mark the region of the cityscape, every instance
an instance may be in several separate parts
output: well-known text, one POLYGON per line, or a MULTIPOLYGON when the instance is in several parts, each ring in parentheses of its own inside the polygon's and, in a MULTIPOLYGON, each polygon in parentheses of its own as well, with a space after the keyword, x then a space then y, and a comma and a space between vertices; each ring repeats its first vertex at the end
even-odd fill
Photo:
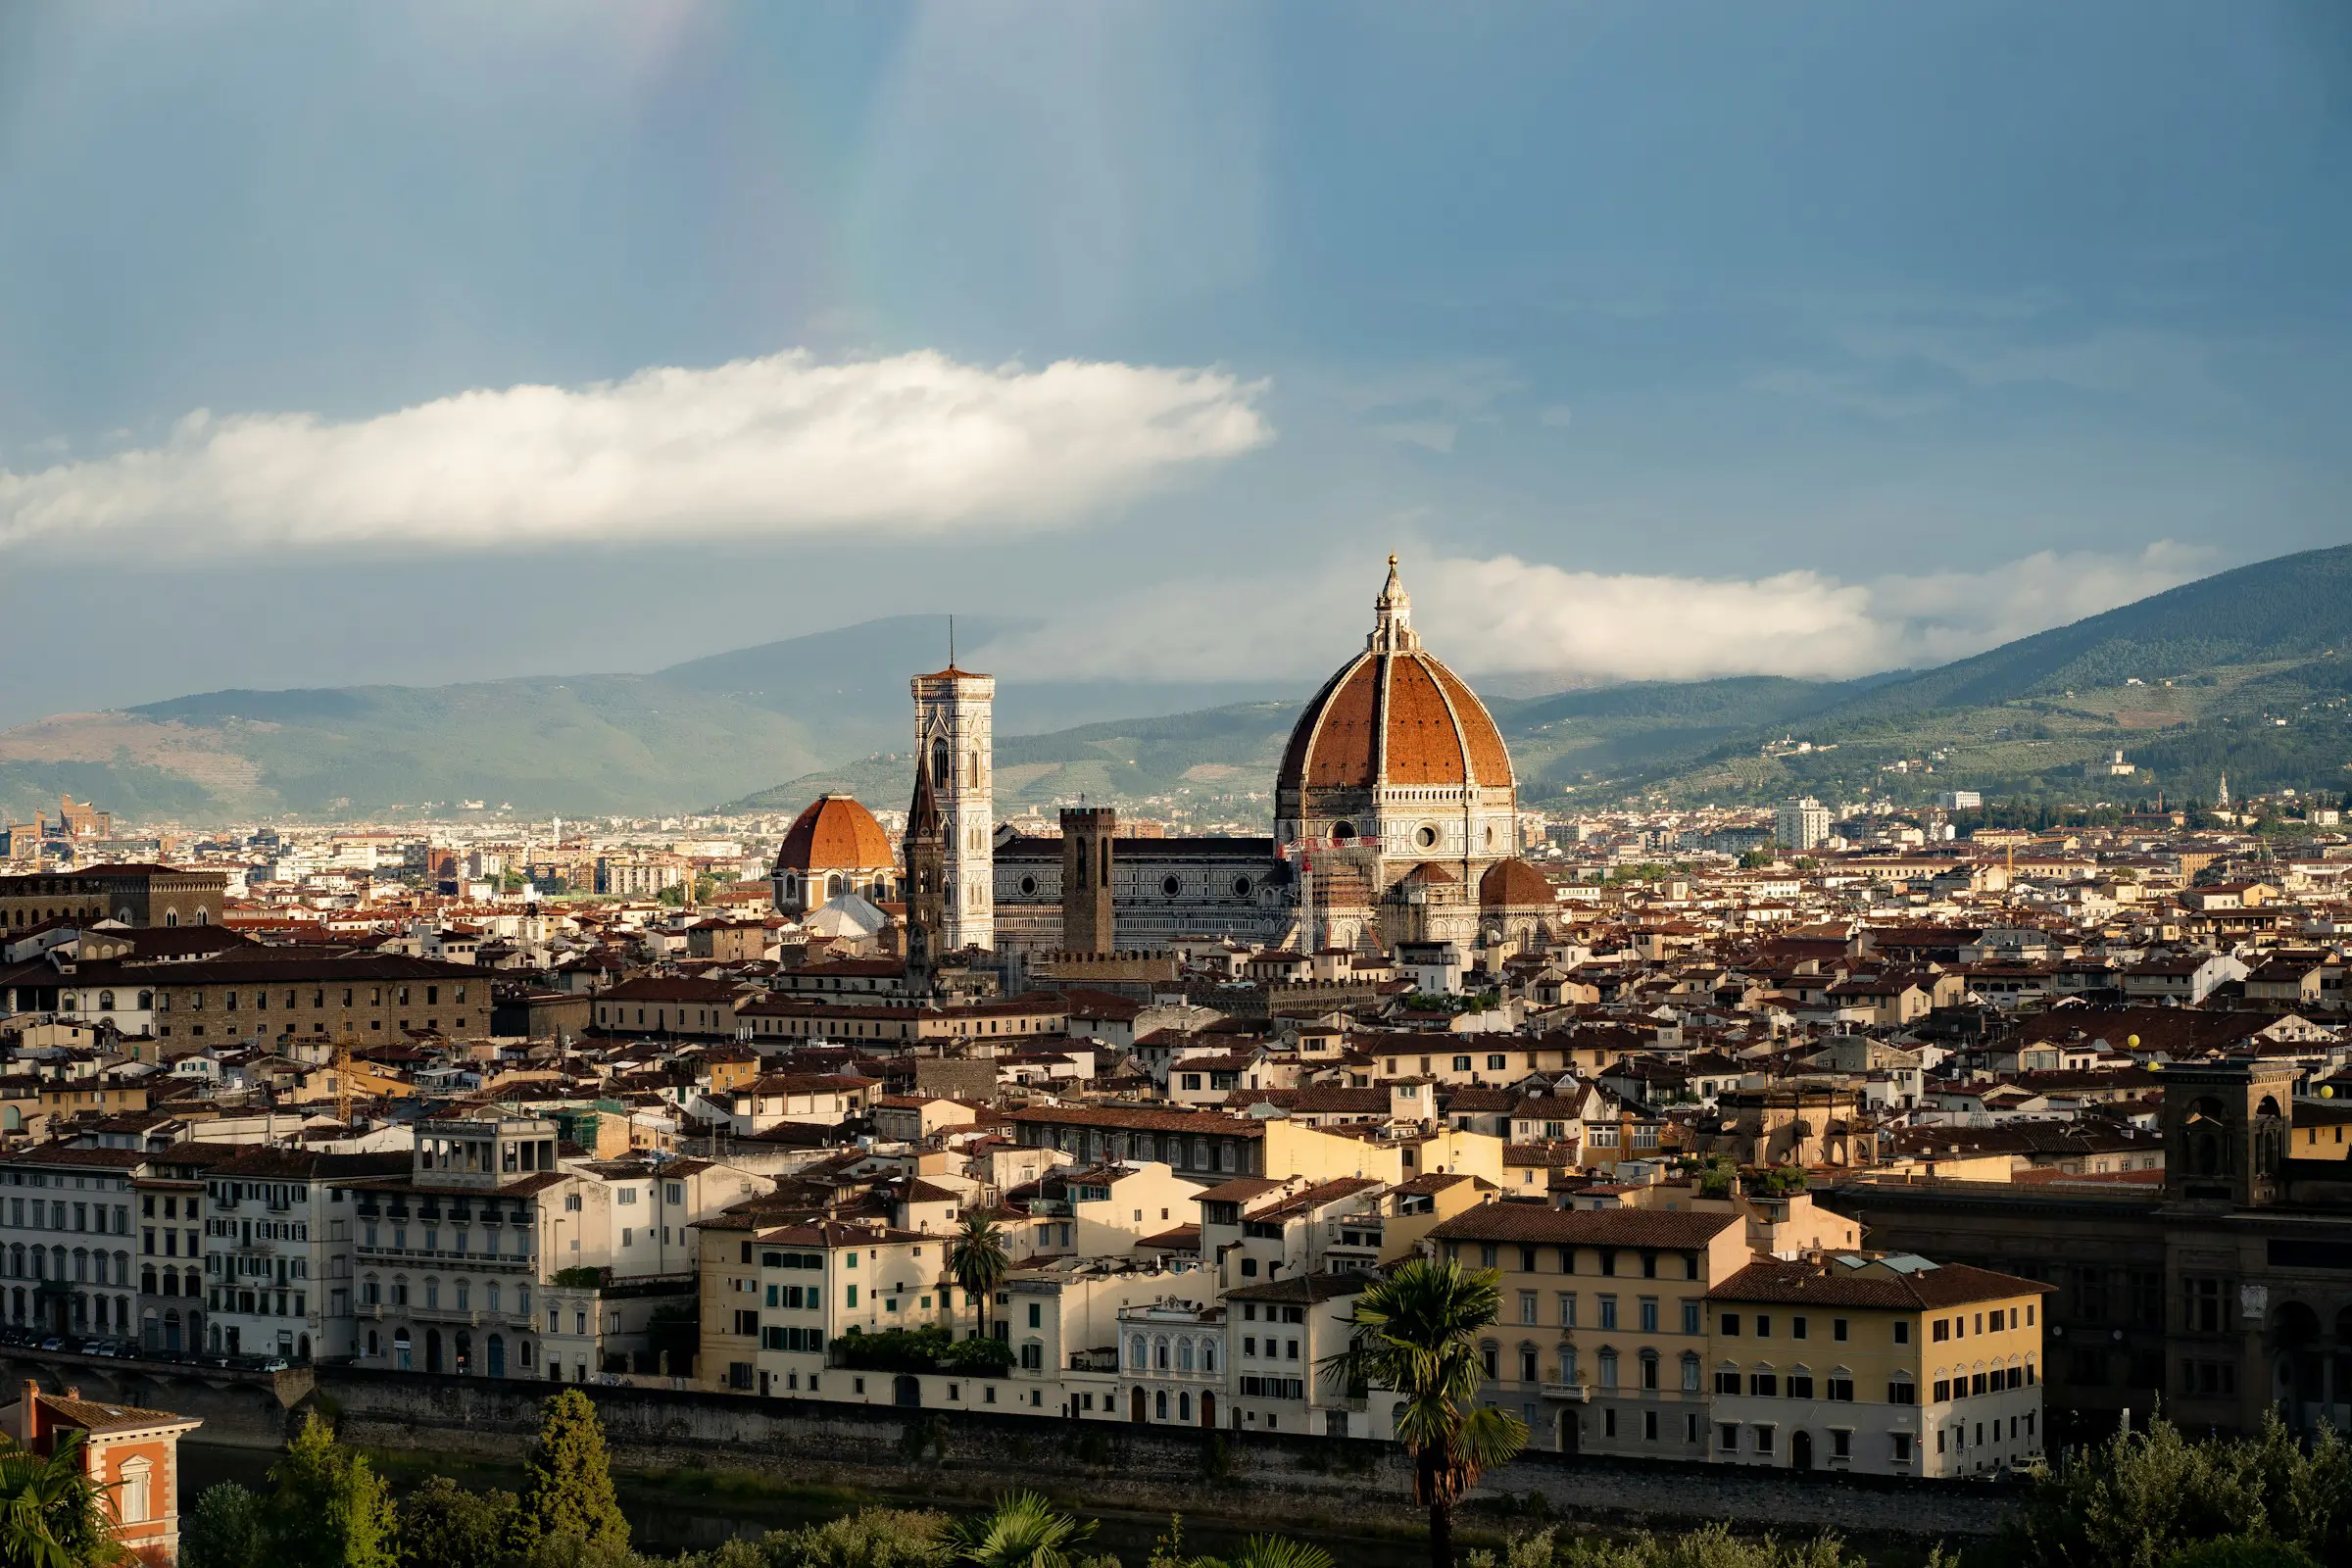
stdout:
MULTIPOLYGON (((1738 90, 1760 138, 1880 193, 1897 244, 1822 208, 1803 246, 1751 220, 1752 257, 1707 252, 1701 206, 1528 149, 1635 108, 1602 60, 1725 68, 1647 18, 1362 10, 694 6, 595 9, 115 19, 34 5, 0 33, 62 87, 0 68, 0 193, 49 237, 0 241, 0 292, 62 324, 0 327, 1 666, 0 1203, 0 1566, 623 1568, 1862 1568, 1862 1564, 2325 1564, 2352 1550, 2352 564, 2338 448, 2275 404, 2327 399, 2343 301, 2298 269, 2349 233, 2281 146, 2341 148, 2347 127, 2277 84, 2345 40, 2312 6, 2134 40, 2084 127, 2031 70, 2016 90, 2056 158, 2023 190, 2023 152, 1954 152, 2009 60, 2092 60, 2070 23, 1993 7, 1961 35, 1881 16, 1829 46, 1722 8, 1721 24, 1782 65, 1738 90), (106 170, 162 202, 153 169, 43 136, 91 123, 83 91, 134 118, 174 113, 258 226, 132 204, 160 249, 93 263, 72 175, 106 170), (2210 246, 2135 183, 2171 163, 2111 146, 2202 50, 2245 116, 2180 196, 2258 236, 2210 246), (1408 131, 1662 232, 1596 239, 1380 143, 1381 73, 1421 84, 1408 131), (591 266, 566 247, 580 190, 681 221, 591 266), (1828 296, 1857 303, 1830 336, 1871 375, 1753 359, 1828 296), (1914 157, 2000 246, 1930 261, 1943 218, 1895 199, 1914 157), (124 316, 172 257, 212 282, 201 332, 124 316), (1968 90, 1894 107, 1847 70, 1911 82, 1939 50, 1968 90), (282 72, 314 69, 350 114, 288 95, 282 72), (255 257, 326 272, 254 294, 255 257), (395 238, 319 178, 417 225, 395 238), (1728 371, 1690 331, 1745 342, 1728 371), (1061 100, 1001 121, 1024 83, 1061 100), (1847 146, 1866 106, 1889 146, 1847 146)), ((1831 173, 1748 167, 1716 108, 1642 109, 1709 144, 1639 164, 1825 201, 1831 173)))

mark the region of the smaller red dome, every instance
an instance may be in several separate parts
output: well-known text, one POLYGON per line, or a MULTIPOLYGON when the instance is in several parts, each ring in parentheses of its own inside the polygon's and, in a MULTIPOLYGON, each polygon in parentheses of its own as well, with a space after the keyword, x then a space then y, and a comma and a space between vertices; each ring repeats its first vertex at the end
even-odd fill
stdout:
POLYGON ((1550 907, 1556 904, 1554 888, 1542 872, 1525 860, 1514 858, 1497 861, 1485 872, 1479 883, 1479 901, 1482 907, 1550 907))
POLYGON ((774 864, 775 872, 846 869, 870 869, 894 866, 897 857, 887 834, 868 809, 849 795, 828 794, 811 803, 796 819, 780 847, 774 864))

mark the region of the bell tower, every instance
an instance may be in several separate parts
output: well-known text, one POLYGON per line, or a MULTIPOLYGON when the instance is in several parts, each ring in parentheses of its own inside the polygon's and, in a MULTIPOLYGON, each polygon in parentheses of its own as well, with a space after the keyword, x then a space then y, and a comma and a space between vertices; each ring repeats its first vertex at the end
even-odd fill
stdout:
POLYGON ((1101 955, 1115 951, 1113 879, 1115 866, 1116 810, 1105 808, 1065 808, 1059 813, 1062 836, 1062 949, 1070 954, 1101 955))
POLYGON ((926 751, 917 750, 915 782, 904 843, 906 924, 906 975, 908 992, 918 998, 930 993, 936 972, 944 915, 945 855, 944 827, 926 751))
POLYGON ((2279 1198, 2291 1127, 2288 1114, 2295 1072, 2291 1063, 2261 1061, 2164 1065, 2165 1192, 2176 1200, 2246 1207, 2270 1204, 2279 1198))
POLYGON ((916 744, 928 765, 941 821, 944 852, 942 923, 939 932, 940 951, 994 947, 993 822, 993 676, 963 671, 951 662, 945 669, 912 678, 916 744))

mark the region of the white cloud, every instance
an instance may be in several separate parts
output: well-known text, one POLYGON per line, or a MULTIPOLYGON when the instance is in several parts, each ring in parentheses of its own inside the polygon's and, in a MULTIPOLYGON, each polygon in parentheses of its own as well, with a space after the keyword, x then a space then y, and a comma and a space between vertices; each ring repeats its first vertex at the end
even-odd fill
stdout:
POLYGON ((972 368, 929 352, 840 365, 790 352, 705 368, 649 368, 617 382, 471 391, 343 424, 306 414, 188 415, 162 446, 18 474, 0 468, 0 548, 45 538, 136 535, 142 544, 201 552, 389 544, 431 550, 497 549, 662 537, 782 537, 849 528, 921 533, 974 521, 1036 527, 1131 496, 1184 466, 1231 458, 1272 438, 1254 404, 1262 388, 1219 371, 1066 361, 1039 369, 972 368))
MULTIPOLYGON (((2167 541, 2129 557, 2041 553, 1986 569, 1845 582, 1804 569, 1749 580, 1576 571, 1514 558, 1405 560, 1416 624, 1434 652, 1464 672, 1540 672, 1570 680, 1690 679, 1741 674, 1841 677, 1941 662, 2146 596, 2211 570, 2209 553, 2167 541)), ((1039 675, 1079 670, 1137 678, 1318 679, 1361 643, 1382 575, 1377 556, 1307 581, 1183 583, 1110 601, 978 652, 1003 675, 1039 675)))

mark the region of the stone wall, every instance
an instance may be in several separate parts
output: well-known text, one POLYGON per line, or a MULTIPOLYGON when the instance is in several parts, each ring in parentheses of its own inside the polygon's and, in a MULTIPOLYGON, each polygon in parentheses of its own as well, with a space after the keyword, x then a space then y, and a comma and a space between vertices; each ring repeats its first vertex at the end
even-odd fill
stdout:
MULTIPOLYGON (((618 1466, 645 1470, 685 1465, 741 1470, 799 1485, 831 1485, 895 1494, 987 1496, 1014 1485, 1042 1487, 1072 1503, 1262 1520, 1306 1530, 1319 1521, 1412 1523, 1409 1466, 1390 1445, 1267 1434, 1212 1433, 1113 1421, 1059 1421, 969 1410, 911 1410, 695 1392, 591 1387, 618 1466)), ((1660 1527, 1720 1519, 1804 1532, 1827 1528, 1857 1536, 1967 1537, 1994 1534, 2018 1496, 2010 1488, 1540 1455, 1524 1458, 1488 1477, 1479 1496, 1536 1515, 1660 1527)), ((462 1452, 511 1464, 550 1385, 332 1369, 321 1370, 318 1396, 348 1441, 374 1446, 462 1452)))

